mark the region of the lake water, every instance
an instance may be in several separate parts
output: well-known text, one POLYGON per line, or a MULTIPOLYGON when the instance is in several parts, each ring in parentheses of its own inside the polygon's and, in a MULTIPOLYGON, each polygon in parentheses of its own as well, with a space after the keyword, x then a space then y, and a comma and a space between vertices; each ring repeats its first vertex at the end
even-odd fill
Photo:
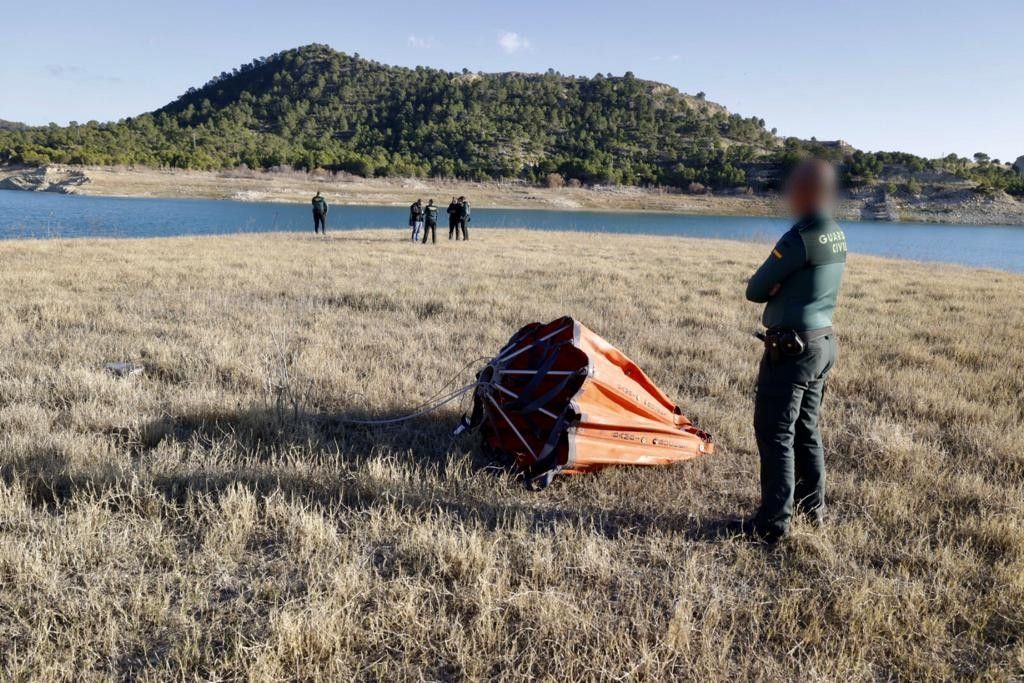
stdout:
MULTIPOLYGON (((303 204, 251 203, 230 201, 93 197, 0 190, 0 238, 145 237, 279 231, 312 231, 310 208, 303 204)), ((907 223, 844 222, 851 251, 913 260, 946 262, 1024 272, 1024 227, 943 225, 907 223)), ((789 221, 769 218, 677 215, 673 214, 491 209, 474 207, 472 230, 502 227, 681 236, 764 241, 773 240, 788 228, 789 221)), ((333 206, 329 212, 329 229, 396 228, 396 235, 406 229, 407 209, 403 207, 333 206)))

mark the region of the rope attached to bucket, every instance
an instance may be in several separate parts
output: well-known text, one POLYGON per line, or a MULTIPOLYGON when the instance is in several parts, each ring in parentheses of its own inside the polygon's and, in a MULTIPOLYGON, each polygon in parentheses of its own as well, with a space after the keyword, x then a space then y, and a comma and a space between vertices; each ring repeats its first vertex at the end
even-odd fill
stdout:
POLYGON ((367 426, 381 426, 398 424, 418 418, 433 412, 473 391, 481 384, 477 380, 445 395, 441 394, 458 380, 459 376, 478 363, 489 360, 489 357, 479 357, 470 361, 463 366, 431 396, 417 406, 408 414, 396 418, 368 419, 340 418, 336 419, 337 423, 367 426))
POLYGON ((340 418, 336 421, 345 424, 372 426, 378 426, 396 424, 408 421, 436 411, 449 403, 458 399, 479 386, 479 382, 473 382, 443 397, 436 402, 406 415, 394 418, 371 420, 340 418))

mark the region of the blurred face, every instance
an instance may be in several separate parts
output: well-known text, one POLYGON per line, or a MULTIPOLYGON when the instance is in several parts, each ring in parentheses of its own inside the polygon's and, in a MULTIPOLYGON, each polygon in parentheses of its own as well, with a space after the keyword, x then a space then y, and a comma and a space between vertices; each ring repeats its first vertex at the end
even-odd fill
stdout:
POLYGON ((791 183, 788 185, 787 200, 791 214, 797 217, 801 217, 813 213, 816 209, 817 199, 814 193, 809 190, 804 184, 791 183))
POLYGON ((789 178, 787 185, 787 200, 791 213, 797 217, 803 217, 816 212, 827 211, 831 208, 834 198, 836 186, 836 181, 834 168, 826 162, 818 160, 810 160, 802 163, 794 169, 789 178))

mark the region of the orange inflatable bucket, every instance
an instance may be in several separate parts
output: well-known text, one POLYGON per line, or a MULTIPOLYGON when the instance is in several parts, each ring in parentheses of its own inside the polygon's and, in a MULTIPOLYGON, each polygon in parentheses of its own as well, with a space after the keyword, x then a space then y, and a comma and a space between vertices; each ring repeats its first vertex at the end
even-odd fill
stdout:
POLYGON ((522 328, 478 374, 473 416, 464 426, 480 426, 486 445, 503 456, 511 458, 524 473, 529 489, 544 488, 557 473, 583 473, 614 465, 668 465, 713 453, 711 436, 695 427, 632 360, 573 318, 565 317, 546 324, 535 323, 522 328))

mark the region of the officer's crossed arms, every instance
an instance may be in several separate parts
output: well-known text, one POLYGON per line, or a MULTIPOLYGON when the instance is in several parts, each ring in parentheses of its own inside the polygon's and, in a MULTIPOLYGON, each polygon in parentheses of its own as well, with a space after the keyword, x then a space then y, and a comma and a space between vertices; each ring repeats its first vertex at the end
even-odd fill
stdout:
POLYGON ((806 262, 806 253, 804 249, 802 240, 797 240, 787 233, 779 241, 772 250, 771 254, 755 273, 748 282, 746 293, 746 297, 749 301, 757 303, 765 303, 780 292, 783 285, 787 278, 803 266, 806 262))

